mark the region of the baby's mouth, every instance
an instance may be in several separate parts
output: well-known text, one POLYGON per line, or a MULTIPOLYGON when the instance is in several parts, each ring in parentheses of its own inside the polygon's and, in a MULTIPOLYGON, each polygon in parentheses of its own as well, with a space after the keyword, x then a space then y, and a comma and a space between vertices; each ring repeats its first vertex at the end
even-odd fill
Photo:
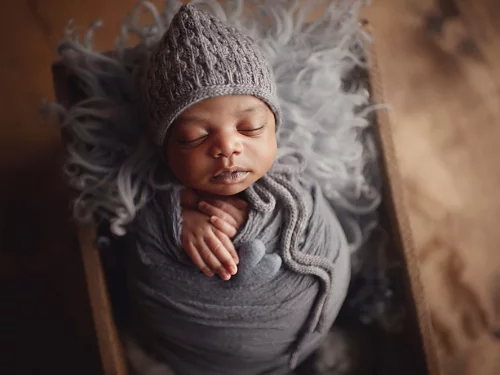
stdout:
POLYGON ((227 170, 223 171, 212 177, 212 180, 223 182, 237 182, 243 179, 247 176, 249 172, 241 169, 235 169, 233 170, 227 170))

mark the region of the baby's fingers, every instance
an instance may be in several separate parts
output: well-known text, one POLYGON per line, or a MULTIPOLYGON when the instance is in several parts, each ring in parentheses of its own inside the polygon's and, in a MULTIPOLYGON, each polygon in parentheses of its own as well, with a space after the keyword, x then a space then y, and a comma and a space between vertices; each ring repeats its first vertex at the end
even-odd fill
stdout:
POLYGON ((213 216, 217 217, 223 221, 227 222, 229 224, 234 227, 238 226, 237 225, 235 218, 229 213, 218 207, 205 201, 200 201, 199 206, 200 211, 207 215, 211 217, 213 216))
POLYGON ((232 257, 236 265, 240 264, 239 263, 239 257, 236 251, 232 242, 228 236, 222 232, 216 229, 215 228, 214 232, 217 237, 222 244, 230 254, 232 257))
MULTIPOLYGON (((202 241, 197 245, 200 255, 209 268, 219 275, 223 280, 229 280, 231 276, 226 270, 217 257, 213 252, 213 250, 210 246, 210 240, 206 243, 202 241)), ((205 238, 204 241, 208 241, 205 238)))
MULTIPOLYGON (((216 210, 216 212, 221 212, 223 213, 232 219, 235 225, 237 220, 241 215, 241 213, 239 209, 231 203, 230 204, 229 198, 227 201, 222 199, 212 199, 204 201, 200 202, 200 203, 204 202, 208 204, 216 210)), ((213 214, 220 217, 220 215, 213 214)))
POLYGON ((212 270, 205 262, 197 249, 193 243, 189 243, 186 247, 185 245, 185 250, 188 255, 197 267, 206 275, 210 277, 214 276, 214 272, 212 270))
POLYGON ((227 202, 234 206, 236 208, 241 211, 245 211, 248 210, 248 203, 241 199, 232 196, 227 198, 227 202))
POLYGON ((210 221, 215 228, 219 230, 227 236, 227 237, 232 238, 236 235, 237 231, 237 229, 233 226, 225 221, 216 216, 211 216, 210 221))
MULTIPOLYGON (((231 275, 235 275, 237 271, 236 263, 231 253, 226 247, 215 234, 206 238, 206 244, 215 258, 221 263, 221 267, 217 268, 213 267, 212 269, 219 274, 221 278, 225 280, 229 280, 231 275)), ((232 242, 231 245, 232 248, 232 242)))

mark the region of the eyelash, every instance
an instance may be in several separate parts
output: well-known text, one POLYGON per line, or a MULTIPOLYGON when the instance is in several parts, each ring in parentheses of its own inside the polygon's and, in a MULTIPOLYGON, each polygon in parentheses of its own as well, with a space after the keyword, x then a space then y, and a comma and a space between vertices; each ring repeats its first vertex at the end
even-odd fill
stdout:
POLYGON ((207 136, 209 135, 205 135, 205 136, 200 137, 194 140, 187 141, 179 140, 179 144, 188 146, 189 145, 193 144, 200 141, 204 140, 209 137, 207 136))
POLYGON ((263 130, 266 125, 265 123, 264 125, 258 128, 246 130, 239 130, 240 133, 250 133, 257 132, 263 130))
MULTIPOLYGON (((195 147, 194 144, 199 142, 200 145, 207 137, 208 139, 208 135, 205 135, 194 140, 186 141, 180 140, 178 141, 180 145, 186 146, 190 146, 195 147)), ((239 130, 239 132, 244 134, 257 132, 263 130, 266 125, 265 123, 264 125, 258 128, 245 130, 239 130)))

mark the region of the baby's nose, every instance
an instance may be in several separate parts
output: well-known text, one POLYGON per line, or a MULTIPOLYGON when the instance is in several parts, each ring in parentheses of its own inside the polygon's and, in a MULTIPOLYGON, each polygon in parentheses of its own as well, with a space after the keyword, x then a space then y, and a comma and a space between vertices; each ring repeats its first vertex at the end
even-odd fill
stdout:
POLYGON ((231 136, 221 136, 216 141, 212 150, 212 154, 214 158, 226 157, 228 158, 235 154, 239 154, 243 151, 243 147, 240 141, 237 137, 231 136))

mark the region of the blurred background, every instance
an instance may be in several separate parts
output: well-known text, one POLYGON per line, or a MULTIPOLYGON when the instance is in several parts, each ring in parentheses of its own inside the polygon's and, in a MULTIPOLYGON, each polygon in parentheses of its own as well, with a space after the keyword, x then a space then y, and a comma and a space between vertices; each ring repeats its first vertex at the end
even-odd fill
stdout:
MULTIPOLYGON (((500 26, 500 0, 376 0, 363 14, 375 38, 375 47, 385 99, 392 107, 388 113, 405 194, 405 200, 435 333, 435 341, 444 374, 496 375, 500 373, 500 198, 500 26)), ((63 154, 57 130, 52 124, 41 122, 38 110, 42 99, 54 100, 50 65, 57 59, 56 46, 69 19, 73 17, 76 26, 86 29, 95 18, 104 19, 104 26, 95 36, 94 49, 111 50, 121 22, 136 0, 20 0, 0 2, 0 85, 0 313, 0 374, 99 374, 100 367, 80 257, 70 216, 68 193, 60 170, 63 154)))
POLYGON ((0 1, 0 42, 4 47, 0 56, 0 193, 0 374, 10 375, 39 374, 100 374, 100 367, 82 268, 74 230, 70 218, 68 194, 61 171, 63 152, 56 127, 50 123, 44 123, 38 115, 42 99, 54 100, 51 65, 57 59, 56 46, 69 19, 73 18, 76 26, 84 30, 97 18, 103 18, 106 24, 94 41, 97 50, 112 50, 120 24, 136 2, 135 0, 90 1, 44 0, 0 1))

